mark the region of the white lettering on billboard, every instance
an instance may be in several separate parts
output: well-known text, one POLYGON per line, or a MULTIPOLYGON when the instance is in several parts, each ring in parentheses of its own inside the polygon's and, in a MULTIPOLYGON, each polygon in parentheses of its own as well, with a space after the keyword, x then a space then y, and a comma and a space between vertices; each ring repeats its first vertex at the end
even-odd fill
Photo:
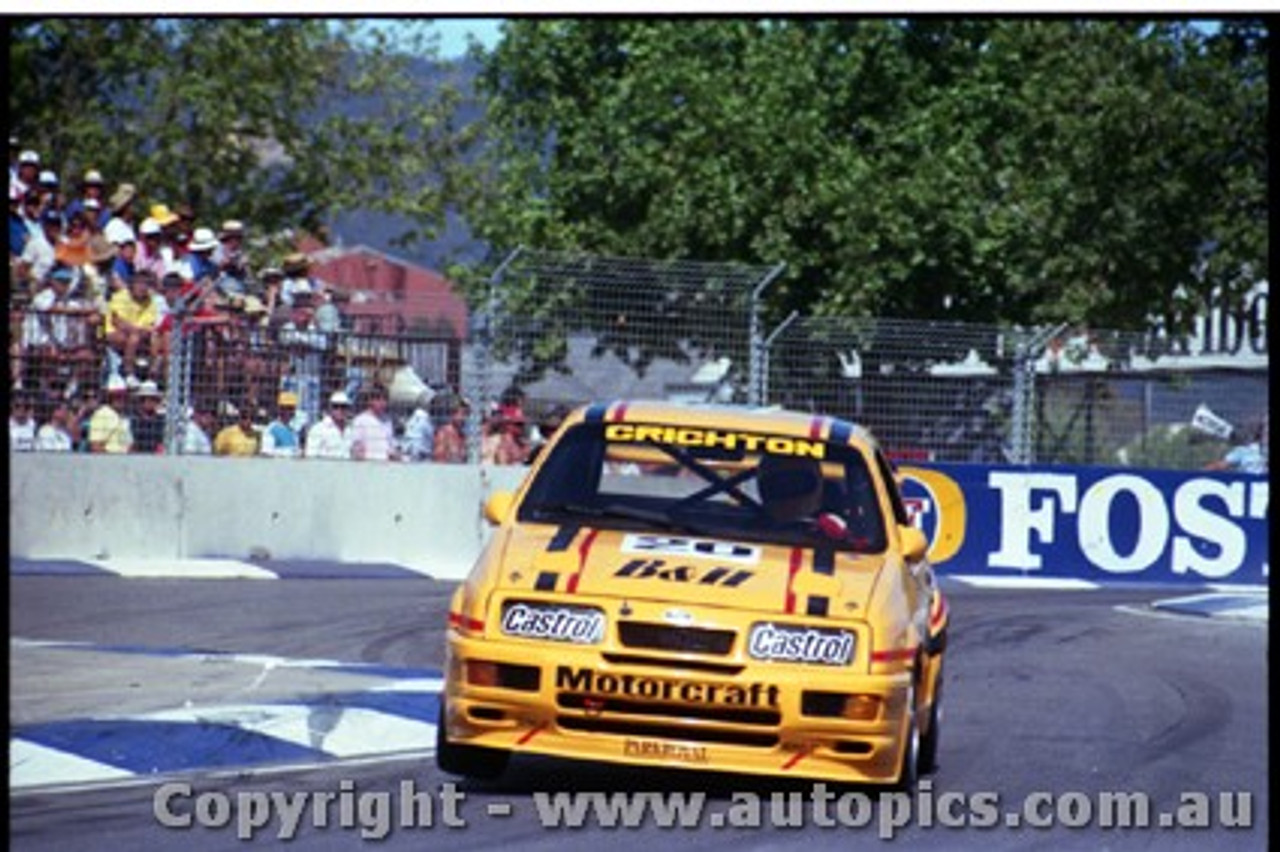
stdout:
POLYGON ((1079 545, 1086 559, 1097 567, 1110 573, 1136 573, 1147 569, 1157 561, 1167 545, 1170 529, 1169 513, 1160 491, 1149 481, 1133 475, 1117 475, 1099 480, 1086 491, 1080 502, 1078 525, 1079 545), (1113 502, 1118 495, 1125 492, 1131 494, 1139 503, 1137 541, 1131 554, 1123 555, 1118 552, 1111 537, 1111 512, 1113 502))
POLYGON ((1242 517, 1245 512, 1245 484, 1241 482, 1228 483, 1212 479, 1197 479, 1188 482, 1177 490, 1174 500, 1174 512, 1180 527, 1190 535, 1175 536, 1173 543, 1171 571, 1176 574, 1184 574, 1190 571, 1211 578, 1227 577, 1243 564, 1247 550, 1247 540, 1243 529, 1229 519, 1215 514, 1204 504, 1205 497, 1220 499, 1232 517, 1242 517), (1207 556, 1195 545, 1192 537, 1206 541, 1218 551, 1217 557, 1207 556))
MULTIPOLYGON (((1081 556, 1094 568, 1112 574, 1132 575, 1154 568, 1164 557, 1164 568, 1176 575, 1193 574, 1213 580, 1228 578, 1243 568, 1256 544, 1240 520, 1267 518, 1270 483, 1233 481, 1207 476, 1187 479, 1169 494, 1141 475, 1117 474, 1098 479, 1077 498, 1079 484, 1076 474, 990 471, 987 483, 999 494, 999 548, 987 557, 988 567, 1027 570, 1041 570, 1045 555, 1055 554, 1055 527, 1060 515, 1075 515, 1075 533, 1081 556), (1114 538, 1112 516, 1117 498, 1136 501, 1136 528, 1132 532, 1133 544, 1121 553, 1114 538)), ((1269 576, 1269 565, 1263 560, 1261 576, 1269 576)))
POLYGON ((1000 548, 987 559, 989 566, 1022 569, 1038 569, 1042 567, 1042 556, 1031 551, 1030 532, 1036 532, 1042 544, 1051 544, 1054 539, 1054 525, 1057 514, 1055 495, 1061 502, 1061 511, 1071 513, 1076 511, 1077 485, 1075 476, 1066 474, 994 471, 989 474, 989 485, 1000 493, 1000 548), (1053 492, 1041 495, 1037 506, 1032 506, 1033 492, 1053 492))

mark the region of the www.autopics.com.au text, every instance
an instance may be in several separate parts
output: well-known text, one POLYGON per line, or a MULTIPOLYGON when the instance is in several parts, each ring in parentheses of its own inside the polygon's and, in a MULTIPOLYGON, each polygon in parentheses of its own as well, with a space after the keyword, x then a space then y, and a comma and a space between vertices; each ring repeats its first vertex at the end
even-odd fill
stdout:
POLYGON ((163 783, 153 795, 153 814, 159 825, 176 830, 193 828, 234 829, 238 839, 249 840, 269 830, 277 840, 290 840, 304 827, 358 831, 362 839, 384 839, 394 830, 465 829, 476 814, 489 819, 506 819, 528 807, 543 829, 631 829, 646 826, 668 829, 738 829, 815 827, 823 829, 874 830, 879 838, 889 840, 907 826, 923 829, 1033 829, 1166 830, 1247 829, 1253 826, 1253 793, 1246 791, 1183 791, 1171 807, 1155 808, 1149 795, 1140 791, 1032 792, 1009 808, 997 792, 934 791, 931 779, 924 779, 915 793, 835 792, 820 782, 807 792, 737 792, 713 796, 703 792, 533 792, 528 799, 467 804, 468 795, 451 782, 420 790, 413 780, 401 781, 397 790, 359 790, 353 781, 343 780, 336 791, 198 791, 188 782, 163 783))

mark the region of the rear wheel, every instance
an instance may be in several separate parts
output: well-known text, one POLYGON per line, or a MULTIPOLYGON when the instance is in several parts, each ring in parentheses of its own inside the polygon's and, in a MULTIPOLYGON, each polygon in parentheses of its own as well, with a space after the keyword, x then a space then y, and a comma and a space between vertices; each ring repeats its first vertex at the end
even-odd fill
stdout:
POLYGON ((506 768, 510 755, 508 751, 483 747, 457 744, 449 741, 446 730, 447 709, 442 695, 437 725, 436 752, 436 762, 440 769, 451 774, 480 779, 493 779, 499 777, 506 768))

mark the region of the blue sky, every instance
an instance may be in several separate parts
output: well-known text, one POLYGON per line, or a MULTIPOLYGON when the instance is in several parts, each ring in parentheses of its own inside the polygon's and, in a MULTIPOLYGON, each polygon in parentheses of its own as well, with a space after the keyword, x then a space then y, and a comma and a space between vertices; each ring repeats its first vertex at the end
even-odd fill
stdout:
MULTIPOLYGON (((500 27, 503 22, 502 18, 459 18, 437 18, 430 28, 440 35, 439 45, 441 57, 447 59, 459 58, 466 51, 468 35, 478 38, 486 49, 493 47, 500 38, 500 27)), ((1212 35, 1219 27, 1219 22, 1210 20, 1193 20, 1194 24, 1208 35, 1212 35)))
POLYGON ((501 18, 474 19, 460 18, 438 19, 433 25, 433 29, 440 35, 440 51, 442 58, 456 58, 464 54, 467 44, 467 36, 472 35, 479 39, 487 48, 491 48, 499 39, 499 28, 502 22, 501 18))

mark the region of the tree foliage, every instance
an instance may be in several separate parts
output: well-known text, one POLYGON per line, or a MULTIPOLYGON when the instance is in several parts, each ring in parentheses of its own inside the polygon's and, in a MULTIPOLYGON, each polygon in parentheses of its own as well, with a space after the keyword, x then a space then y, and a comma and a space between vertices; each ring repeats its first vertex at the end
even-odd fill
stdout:
POLYGON ((404 214, 412 224, 402 240, 430 239, 444 227, 446 208, 466 198, 474 176, 465 167, 465 155, 480 127, 462 127, 456 118, 462 94, 446 74, 436 88, 425 91, 409 63, 435 54, 423 27, 398 26, 399 40, 354 20, 337 23, 318 19, 142 18, 24 19, 11 23, 9 113, 22 146, 36 149, 72 185, 87 168, 101 169, 110 184, 134 183, 146 204, 189 202, 205 225, 231 217, 246 221, 256 234, 321 233, 336 212, 357 208, 404 214))
POLYGON ((472 227, 500 255, 518 245, 626 256, 787 265, 786 278, 768 292, 777 317, 794 308, 830 315, 884 315, 1014 323, 1061 321, 1139 328, 1154 314, 1183 323, 1215 287, 1230 298, 1267 273, 1267 30, 1259 21, 1231 20, 1212 30, 1175 21, 1004 19, 581 19, 511 20, 480 81, 488 97, 488 194, 469 209, 472 227))

